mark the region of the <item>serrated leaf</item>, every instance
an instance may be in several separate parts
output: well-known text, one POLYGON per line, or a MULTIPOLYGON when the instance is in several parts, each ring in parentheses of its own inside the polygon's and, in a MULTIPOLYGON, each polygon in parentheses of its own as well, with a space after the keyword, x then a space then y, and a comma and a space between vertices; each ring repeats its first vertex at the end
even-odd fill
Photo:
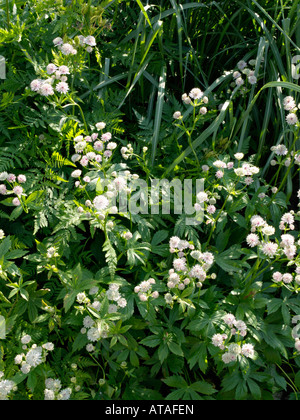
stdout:
POLYGON ((186 381, 180 376, 178 375, 174 375, 162 380, 165 384, 171 387, 176 388, 183 389, 188 387, 188 385, 186 381))

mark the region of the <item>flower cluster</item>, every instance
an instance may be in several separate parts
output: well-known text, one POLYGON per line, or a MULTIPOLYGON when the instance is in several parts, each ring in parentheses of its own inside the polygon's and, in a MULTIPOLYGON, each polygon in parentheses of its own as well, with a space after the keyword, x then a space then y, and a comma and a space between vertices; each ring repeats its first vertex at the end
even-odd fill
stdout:
MULTIPOLYGON (((195 107, 200 107, 199 112, 200 115, 204 115, 207 114, 208 110, 206 106, 203 106, 208 104, 209 100, 207 96, 205 96, 201 89, 197 88, 193 88, 189 93, 189 94, 185 93, 182 95, 182 99, 183 103, 187 105, 191 105, 195 107)), ((173 118, 177 120, 181 120, 182 119, 182 115, 180 111, 176 111, 173 115, 173 118)))
POLYGON ((139 299, 143 302, 148 301, 150 297, 155 298, 155 299, 159 297, 159 292, 157 291, 153 291, 153 287, 156 283, 155 279, 151 278, 147 280, 142 281, 139 285, 135 286, 134 291, 134 292, 138 294, 139 299))
POLYGON ((116 283, 110 283, 109 288, 106 292, 106 296, 108 300, 115 302, 115 303, 110 304, 109 309, 109 313, 113 313, 117 312, 118 308, 124 308, 127 306, 127 302, 125 298, 123 297, 122 296, 119 290, 120 289, 120 285, 116 283))
MULTIPOLYGON (((243 182, 247 185, 250 185, 254 181, 252 177, 259 173, 260 169, 257 167, 247 162, 240 163, 244 156, 244 153, 236 153, 234 156, 238 163, 237 168, 235 162, 229 161, 231 162, 226 162, 222 160, 217 160, 212 163, 212 167, 216 168, 215 177, 219 179, 223 178, 226 170, 233 170, 237 177, 243 178, 243 182)), ((206 165, 202 165, 202 169, 204 172, 208 172, 210 168, 206 165)))
POLYGON ((237 320, 233 314, 226 314, 223 318, 224 323, 226 324, 227 328, 230 328, 230 331, 227 335, 226 333, 220 334, 214 334, 212 338, 212 344, 216 347, 220 348, 220 350, 226 350, 222 355, 222 361, 226 364, 237 361, 239 356, 243 356, 247 358, 254 358, 254 347, 252 344, 243 342, 229 342, 234 335, 239 340, 247 335, 247 327, 245 323, 241 320, 237 320))
POLYGON ((54 344, 50 342, 45 343, 41 346, 37 346, 37 344, 32 344, 29 349, 27 345, 32 341, 31 335, 25 334, 21 339, 22 349, 28 352, 18 354, 15 358, 15 364, 20 365, 20 369, 22 373, 27 374, 31 371, 31 369, 36 367, 41 364, 45 362, 49 351, 54 351, 54 344))
POLYGON ((286 121, 288 124, 289 125, 298 125, 299 121, 296 113, 300 107, 300 103, 297 107, 295 100, 292 96, 286 96, 283 101, 283 106, 284 108, 288 113, 286 117, 286 121))
MULTIPOLYGON (((295 243, 295 238, 291 234, 285 233, 281 235, 281 241, 278 243, 274 241, 270 241, 269 237, 275 234, 275 228, 267 224, 267 223, 260 215, 253 215, 250 220, 252 233, 246 237, 246 241, 249 247, 254 248, 252 247, 260 246, 263 253, 264 254, 272 259, 278 252, 283 253, 290 261, 295 257, 297 250, 295 243)), ((294 231, 294 217, 293 212, 283 214, 278 228, 285 231, 289 229, 294 231)))
MULTIPOLYGON (((116 283, 110 283, 107 291, 104 290, 100 291, 98 286, 92 287, 89 291, 89 295, 93 296, 93 303, 90 298, 86 296, 85 292, 79 293, 77 296, 77 302, 86 305, 87 309, 91 308, 90 313, 99 312, 104 298, 107 298, 109 302, 107 313, 110 314, 118 314, 118 309, 127 307, 127 302, 123 295, 120 292, 120 285, 116 283)), ((81 330, 81 334, 86 334, 89 341, 96 342, 103 338, 107 338, 109 333, 109 325, 106 321, 97 319, 95 321, 89 314, 83 318, 83 327, 81 330)), ((92 352, 95 348, 92 343, 86 346, 87 351, 92 352)), ((84 308, 82 307, 76 308, 83 312, 84 308)))
MULTIPOLYGON (((53 45, 59 49, 63 55, 76 55, 77 51, 76 46, 77 48, 76 42, 69 40, 68 42, 64 42, 64 40, 60 37, 58 37, 53 40, 53 45)), ((94 47, 96 46, 96 41, 94 36, 89 35, 85 37, 83 35, 79 35, 78 37, 79 41, 79 45, 85 48, 88 53, 92 52, 94 47)))
MULTIPOLYGON (((53 40, 54 46, 58 48, 62 55, 58 60, 60 64, 49 63, 46 68, 46 71, 43 73, 46 78, 42 78, 34 79, 30 84, 30 90, 46 97, 54 95, 56 92, 62 94, 67 94, 69 90, 68 77, 71 74, 70 65, 65 63, 66 59, 68 62, 68 56, 73 56, 77 54, 76 41, 71 40, 65 43, 62 38, 58 37, 53 40)), ((91 36, 84 37, 80 35, 78 45, 85 48, 88 52, 92 52, 93 48, 96 44, 95 38, 91 36)))
POLYGON ((4 375, 4 372, 0 371, 0 400, 8 400, 11 395, 11 393, 17 390, 17 387, 14 381, 6 379, 3 379, 4 375))
MULTIPOLYGON (((208 276, 207 271, 210 269, 214 262, 214 255, 210 252, 206 252, 202 253, 201 251, 195 250, 195 246, 191 243, 176 236, 170 238, 169 244, 170 248, 170 253, 178 255, 173 261, 173 268, 168 271, 167 286, 173 293, 184 290, 187 286, 196 286, 201 289, 203 283, 208 277, 215 278, 215 274, 214 273, 208 276)), ((168 304, 172 303, 174 297, 170 293, 166 293, 165 299, 168 304)))
MULTIPOLYGON (((245 79, 244 81, 243 75, 246 76, 247 80, 250 85, 254 85, 257 84, 257 78, 254 70, 248 67, 248 63, 244 60, 240 60, 237 64, 237 66, 238 70, 234 71, 233 74, 234 82, 232 83, 232 87, 238 86, 239 87, 243 86, 245 83, 245 79)), ((250 66, 256 66, 256 60, 250 60, 249 63, 250 66)))
POLYGON ((16 176, 15 174, 5 172, 1 172, 3 173, 0 173, 0 181, 5 182, 6 182, 11 189, 12 190, 7 190, 7 185, 3 183, 1 184, 0 185, 0 194, 4 195, 8 195, 12 194, 16 196, 12 199, 12 204, 17 207, 17 206, 21 205, 21 197, 27 195, 24 193, 24 189, 20 184, 26 183, 26 176, 22 174, 16 176))
POLYGON ((72 393, 72 389, 69 387, 61 390, 62 386, 61 381, 58 379, 49 378, 45 380, 44 400, 69 400, 72 393))

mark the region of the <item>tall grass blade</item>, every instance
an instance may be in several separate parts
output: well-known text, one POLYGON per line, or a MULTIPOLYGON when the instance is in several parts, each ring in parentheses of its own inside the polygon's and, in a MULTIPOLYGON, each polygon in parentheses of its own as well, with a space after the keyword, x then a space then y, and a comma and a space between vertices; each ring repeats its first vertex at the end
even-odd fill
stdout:
POLYGON ((151 162, 152 166, 153 166, 155 159, 157 146, 158 144, 160 130, 161 124, 162 116, 164 101, 166 86, 167 71, 166 66, 163 66, 160 77, 159 82, 158 95, 155 113, 154 127, 154 131, 152 141, 152 155, 151 162))

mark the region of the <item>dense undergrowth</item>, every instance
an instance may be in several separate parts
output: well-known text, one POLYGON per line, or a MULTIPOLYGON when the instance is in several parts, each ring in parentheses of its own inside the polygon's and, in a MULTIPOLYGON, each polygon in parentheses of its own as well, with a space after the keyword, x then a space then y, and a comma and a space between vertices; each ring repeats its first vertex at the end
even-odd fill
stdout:
POLYGON ((225 1, 161 1, 5 0, 0 3, 0 55, 5 58, 5 70, 1 64, 0 100, 0 399, 148 400, 228 399, 241 400, 298 399, 300 394, 300 314, 299 165, 299 82, 300 0, 225 1))

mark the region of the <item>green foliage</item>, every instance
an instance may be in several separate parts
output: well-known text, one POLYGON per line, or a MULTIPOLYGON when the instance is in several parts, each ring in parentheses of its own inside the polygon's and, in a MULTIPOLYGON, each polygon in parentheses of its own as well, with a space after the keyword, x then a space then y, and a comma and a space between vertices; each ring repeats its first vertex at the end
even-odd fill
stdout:
POLYGON ((92 400, 232 400, 298 399, 300 395, 300 322, 299 161, 299 89, 293 58, 299 54, 299 1, 195 1, 96 1, 0 1, 0 55, 6 58, 6 75, 0 85, 0 399, 27 400, 56 399, 92 400), (176 182, 186 194, 179 212, 176 182), (13 382, 3 392, 3 378, 13 382), (152 188, 156 180, 160 182, 159 194, 152 188))

